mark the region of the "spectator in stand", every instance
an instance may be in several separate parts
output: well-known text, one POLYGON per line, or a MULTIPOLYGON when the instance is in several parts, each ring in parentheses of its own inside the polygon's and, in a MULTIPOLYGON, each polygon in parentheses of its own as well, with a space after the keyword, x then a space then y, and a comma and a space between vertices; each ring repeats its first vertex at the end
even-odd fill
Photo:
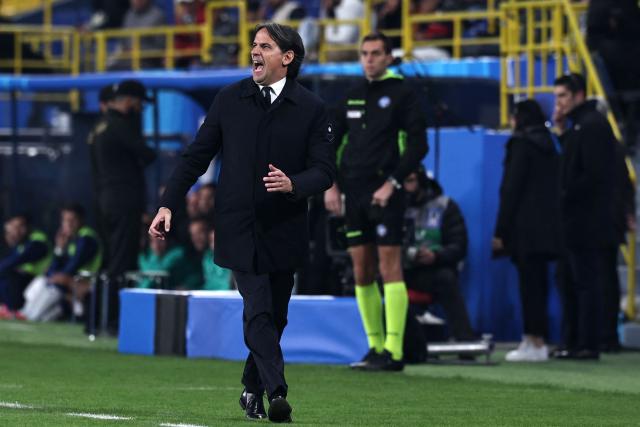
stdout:
MULTIPOLYGON (((364 15, 364 8, 362 0, 322 0, 320 14, 320 18, 326 19, 347 20, 362 19, 364 15)), ((359 40, 359 26, 355 24, 344 24, 340 25, 329 25, 324 28, 324 44, 331 46, 337 46, 357 44, 359 40)), ((301 24, 300 29, 300 33, 308 53, 308 57, 317 57, 319 30, 316 20, 312 18, 307 18, 301 24)), ((353 51, 343 50, 331 50, 327 52, 327 58, 329 62, 346 61, 354 61, 358 59, 358 50, 356 47, 353 51)))
MULTIPOLYGON (((139 29, 150 28, 165 25, 166 21, 163 11, 158 7, 153 4, 152 0, 130 0, 130 7, 125 16, 122 27, 124 29, 139 29)), ((142 56, 140 63, 142 68, 158 68, 163 65, 164 49, 164 38, 161 36, 140 36, 139 50, 142 56), (147 54, 152 57, 143 57, 147 54)), ((109 69, 127 69, 132 67, 133 63, 131 57, 132 39, 126 37, 120 46, 120 52, 110 59, 109 69), (120 57, 125 55, 125 59, 120 57)))
POLYGON ((271 11, 271 14, 269 18, 270 21, 278 23, 282 23, 293 20, 301 20, 305 18, 307 14, 304 6, 297 1, 287 0, 267 0, 268 7, 271 11))
POLYGON ((190 220, 194 219, 199 216, 199 192, 193 189, 188 192, 185 199, 187 216, 190 220))
POLYGON ((122 25, 123 19, 129 7, 129 0, 92 0, 92 8, 93 12, 88 23, 85 25, 84 29, 88 31, 94 31, 99 30, 120 28, 122 25))
POLYGON ((25 214, 20 214, 10 217, 4 224, 4 236, 10 251, 7 256, 0 260, 0 319, 6 319, 21 318, 20 310, 24 304, 23 293, 27 286, 36 276, 44 274, 51 261, 50 246, 46 235, 42 232, 32 228, 29 217, 25 214))
POLYGON ((161 287, 165 289, 176 289, 185 287, 182 282, 184 269, 180 266, 184 262, 185 252, 182 247, 170 245, 167 240, 152 239, 148 239, 147 246, 139 255, 138 260, 138 268, 141 273, 149 273, 160 272, 167 273, 168 277, 162 281, 156 281, 151 275, 143 276, 137 283, 137 288, 156 288, 161 287))
POLYGON ((556 259, 560 249, 560 197, 558 188, 560 161, 560 144, 545 126, 546 119, 538 103, 533 100, 525 100, 516 104, 512 122, 513 134, 507 144, 503 176, 500 191, 500 204, 493 246, 494 251, 505 251, 510 255, 518 270, 524 331, 522 342, 517 348, 506 355, 506 360, 512 362, 540 362, 548 360, 549 353, 546 341, 548 334, 547 309, 549 268, 551 261, 556 259))
POLYGON ((467 252, 468 238, 464 218, 456 202, 445 194, 437 181, 428 177, 423 167, 419 167, 417 171, 411 173, 404 181, 404 188, 408 197, 408 208, 405 216, 413 225, 413 232, 405 246, 403 258, 405 280, 410 294, 414 291, 431 294, 436 302, 444 309, 450 328, 451 335, 458 341, 470 341, 475 339, 463 296, 460 290, 458 269, 467 252))
POLYGON ((189 226, 190 246, 185 253, 185 260, 182 264, 183 272, 184 276, 183 285, 185 289, 201 289, 204 282, 204 275, 202 267, 203 261, 203 257, 209 246, 209 233, 212 227, 208 219, 198 216, 190 221, 189 226))
POLYGON ((231 283, 231 270, 219 266, 214 263, 214 255, 215 245, 214 241, 215 235, 215 231, 211 229, 208 236, 209 240, 209 248, 204 252, 202 260, 202 268, 204 276, 204 284, 202 288, 204 290, 229 290, 231 283))
POLYGON ((27 301, 24 307, 24 315, 30 320, 52 320, 58 318, 63 312, 62 304, 65 299, 70 302, 74 292, 75 283, 74 276, 80 272, 86 272, 90 274, 97 274, 102 264, 102 247, 97 232, 85 224, 85 211, 83 207, 77 204, 68 204, 61 209, 61 223, 55 238, 54 258, 48 270, 46 282, 33 283, 25 292, 27 301))
POLYGON ((201 186, 198 190, 198 216, 201 216, 209 218, 213 218, 214 212, 215 201, 216 187, 214 183, 208 183, 201 186))
MULTIPOLYGON (((175 62, 177 68, 188 68, 192 65, 197 65, 200 61, 200 50, 202 41, 199 33, 184 33, 175 35, 175 49, 177 54, 180 55, 175 62)), ((199 0, 175 0, 175 21, 176 25, 181 26, 201 24, 205 22, 205 5, 203 1, 199 0)))

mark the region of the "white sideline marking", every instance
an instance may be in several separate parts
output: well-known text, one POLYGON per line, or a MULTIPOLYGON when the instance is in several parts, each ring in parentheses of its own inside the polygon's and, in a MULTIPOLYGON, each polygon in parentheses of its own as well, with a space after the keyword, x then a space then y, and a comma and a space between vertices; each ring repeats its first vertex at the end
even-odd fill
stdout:
POLYGON ((34 409, 34 407, 30 405, 21 404, 17 402, 0 402, 0 408, 22 409, 34 409))
POLYGON ((23 388, 23 385, 17 384, 1 384, 0 382, 0 389, 18 389, 23 388))
POLYGON ((226 391, 231 390, 238 390, 238 387, 233 387, 229 386, 227 387, 205 386, 188 386, 186 387, 168 387, 163 389, 175 390, 176 391, 211 391, 222 390, 226 391))
POLYGON ((79 417, 95 419, 106 420, 131 420, 134 418, 130 417, 124 417, 112 415, 104 414, 81 413, 66 413, 67 416, 79 417))
POLYGON ((177 424, 171 423, 161 423, 160 426, 163 427, 208 427, 206 426, 190 424, 185 424, 181 423, 177 424))

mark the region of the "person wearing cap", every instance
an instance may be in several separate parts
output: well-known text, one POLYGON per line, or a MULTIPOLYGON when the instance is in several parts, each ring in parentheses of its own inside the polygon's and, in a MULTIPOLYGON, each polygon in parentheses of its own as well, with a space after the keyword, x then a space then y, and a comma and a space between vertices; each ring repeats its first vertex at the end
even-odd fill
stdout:
POLYGON ((250 351, 241 380, 245 388, 240 397, 240 405, 249 419, 269 418, 273 422, 291 421, 291 407, 287 400, 288 387, 284 374, 284 362, 280 341, 287 322, 288 305, 294 283, 294 271, 305 263, 309 248, 307 220, 307 198, 330 187, 335 175, 334 152, 332 133, 323 101, 296 81, 305 53, 300 35, 291 27, 270 23, 256 26, 251 52, 252 62, 252 78, 244 79, 219 91, 194 141, 186 150, 169 180, 157 214, 148 231, 153 238, 165 238, 171 229, 172 216, 197 178, 206 171, 211 161, 218 152, 224 153, 215 202, 215 263, 232 271, 244 304, 243 324, 244 340, 250 351), (266 394, 270 410, 265 411, 263 400, 266 394))
POLYGON ((137 80, 125 80, 113 86, 113 99, 105 116, 103 124, 97 128, 91 146, 92 163, 94 170, 96 196, 100 215, 101 228, 104 234, 107 251, 107 272, 110 278, 110 328, 117 329, 117 290, 123 282, 123 276, 126 271, 136 270, 139 245, 139 230, 141 218, 145 208, 146 185, 144 175, 144 168, 153 162, 157 154, 146 145, 141 126, 141 116, 142 102, 151 100, 147 97, 145 87, 137 80))
POLYGON ((99 92, 99 106, 101 114, 105 114, 109 108, 111 102, 114 98, 114 85, 105 85, 99 92))

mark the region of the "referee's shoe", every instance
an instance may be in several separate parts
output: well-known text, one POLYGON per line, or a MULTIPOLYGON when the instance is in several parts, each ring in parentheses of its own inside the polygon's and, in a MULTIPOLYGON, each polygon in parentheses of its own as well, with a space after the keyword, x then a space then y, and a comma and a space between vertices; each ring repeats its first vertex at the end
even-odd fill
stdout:
POLYGON ((382 353, 378 353, 372 348, 365 356, 362 361, 353 363, 349 367, 353 369, 368 371, 402 371, 404 368, 404 362, 401 360, 394 360, 391 353, 385 349, 382 353))

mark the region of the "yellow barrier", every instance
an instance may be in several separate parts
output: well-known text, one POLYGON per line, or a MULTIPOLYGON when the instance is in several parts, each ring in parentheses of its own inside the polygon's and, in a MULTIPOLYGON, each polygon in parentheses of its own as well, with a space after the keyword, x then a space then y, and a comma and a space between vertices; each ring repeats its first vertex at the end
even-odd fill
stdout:
POLYGON ((205 45, 201 42, 201 48, 175 49, 175 42, 176 36, 190 35, 200 37, 201 41, 205 38, 204 26, 194 25, 186 26, 173 26, 137 29, 123 29, 105 30, 84 34, 81 41, 84 61, 83 70, 105 71, 109 68, 129 68, 135 70, 140 70, 145 60, 152 61, 162 67, 169 69, 174 68, 176 59, 195 56, 200 57, 205 57, 205 45), (143 42, 149 42, 155 46, 142 48, 143 42), (108 52, 110 47, 113 52, 108 52))
POLYGON ((21 74, 25 68, 40 70, 51 70, 62 73, 73 73, 79 71, 76 66, 80 57, 76 50, 78 38, 77 32, 73 28, 61 27, 46 29, 39 25, 3 25, 0 29, 0 34, 9 34, 13 36, 14 57, 12 59, 0 60, 0 67, 12 69, 15 74, 21 74), (35 53, 42 57, 26 59, 23 55, 23 47, 29 48, 35 53))

